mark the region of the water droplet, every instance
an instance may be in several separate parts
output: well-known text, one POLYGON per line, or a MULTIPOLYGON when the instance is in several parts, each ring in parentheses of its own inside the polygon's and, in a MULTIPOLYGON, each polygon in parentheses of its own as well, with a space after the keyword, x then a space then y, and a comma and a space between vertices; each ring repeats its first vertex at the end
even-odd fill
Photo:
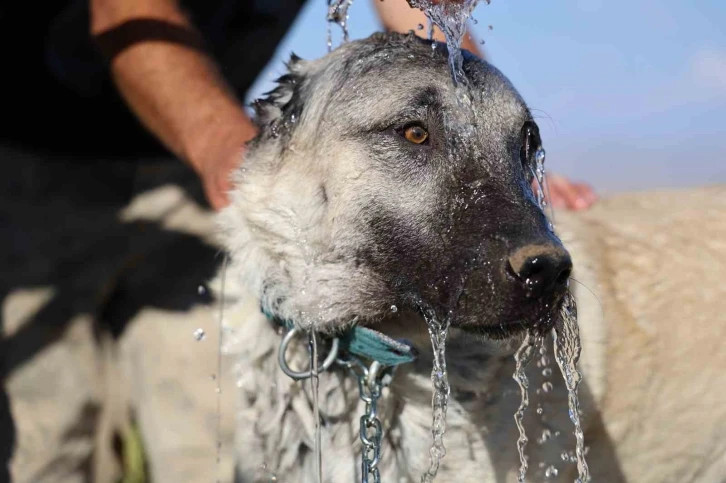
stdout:
POLYGON ((543 368, 542 374, 543 376, 548 377, 552 375, 552 369, 548 367, 547 366, 544 370, 543 368))
POLYGON ((483 45, 487 42, 483 39, 479 41, 480 46, 481 45, 483 45))
POLYGON ((542 386, 542 391, 545 393, 549 393, 553 388, 553 384, 550 382, 544 382, 542 386))
POLYGON ((210 377, 212 381, 215 381, 216 379, 216 375, 214 374, 213 373, 210 377))
POLYGON ((538 164, 542 164, 545 162, 546 154, 545 150, 542 148, 540 148, 536 150, 535 155, 535 160, 538 164))
POLYGON ((494 25, 488 25, 488 29, 491 31, 492 31, 494 27, 492 26, 494 25))
POLYGON ((420 23, 417 25, 417 29, 419 30, 423 30, 424 29, 424 25, 420 23))
POLYGON ((193 335, 196 341, 203 341, 206 337, 205 331, 201 328, 199 328, 194 331, 193 335))
POLYGON ((536 409, 536 413, 539 415, 542 415, 543 413, 543 409, 541 406, 536 409))
POLYGON ((559 473, 557 468, 555 466, 551 465, 545 471, 545 477, 549 479, 552 478, 556 477, 559 473))
POLYGON ((544 429, 540 437, 537 441, 540 445, 545 443, 546 442, 551 438, 552 434, 550 430, 548 429, 544 429))
POLYGON ((392 311, 390 312, 397 313, 398 311, 398 309, 396 305, 391 305, 390 309, 392 311))
POLYGON ((197 293, 201 296, 206 294, 207 292, 207 288, 202 284, 200 284, 197 289, 197 293))

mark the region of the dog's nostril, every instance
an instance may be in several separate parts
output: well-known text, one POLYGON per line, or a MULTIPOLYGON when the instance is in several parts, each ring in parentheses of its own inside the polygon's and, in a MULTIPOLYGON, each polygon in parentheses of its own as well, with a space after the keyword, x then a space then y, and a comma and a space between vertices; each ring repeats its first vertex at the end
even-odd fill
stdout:
POLYGON ((543 246, 528 246, 518 249, 509 259, 509 268, 515 277, 525 290, 526 297, 537 298, 561 286, 566 284, 571 272, 572 266, 569 254, 560 245, 547 245, 543 246))

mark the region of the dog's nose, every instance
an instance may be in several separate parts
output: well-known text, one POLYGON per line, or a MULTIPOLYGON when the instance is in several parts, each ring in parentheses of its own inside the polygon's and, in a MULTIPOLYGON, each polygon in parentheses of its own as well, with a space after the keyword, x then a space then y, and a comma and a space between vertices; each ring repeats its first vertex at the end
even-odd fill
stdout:
POLYGON ((538 298, 558 288, 565 286, 572 270, 572 263, 569 253, 560 245, 555 243, 543 245, 530 245, 519 248, 508 259, 509 266, 516 279, 523 287, 528 298, 538 298))

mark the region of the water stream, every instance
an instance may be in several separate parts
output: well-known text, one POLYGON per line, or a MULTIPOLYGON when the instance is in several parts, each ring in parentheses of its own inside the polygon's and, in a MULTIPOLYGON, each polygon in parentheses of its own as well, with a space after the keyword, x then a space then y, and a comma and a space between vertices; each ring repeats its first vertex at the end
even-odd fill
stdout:
POLYGON ((563 376, 568 392, 568 402, 569 416, 575 427, 576 447, 575 452, 578 471, 578 478, 575 483, 587 483, 590 479, 589 470, 585 459, 584 436, 580 420, 579 400, 577 390, 582 378, 581 374, 577 368, 577 363, 580 357, 581 347, 577 322, 577 313, 574 298, 568 292, 562 305, 561 316, 554 329, 554 344, 555 358, 563 376))
POLYGON ((460 49, 461 44, 466 31, 466 24, 479 0, 464 0, 453 2, 439 2, 435 3, 431 0, 408 0, 409 5, 423 11, 429 20, 429 39, 433 33, 433 25, 437 26, 444 34, 448 48, 449 56, 449 63, 453 80, 456 85, 466 85, 467 82, 462 69, 463 59, 460 49))
POLYGON ((554 207, 546 201, 550 198, 545 166, 546 152, 540 145, 535 152, 535 163, 534 167, 530 167, 533 177, 536 182, 535 192, 536 200, 540 208, 544 212, 549 205, 548 221, 550 230, 554 230, 554 207))
POLYGON ((428 328, 433 350, 433 366, 431 376, 433 387, 432 405, 433 413, 432 427, 431 429, 433 441, 429 452, 431 460, 429 468, 421 478, 421 483, 431 483, 437 475, 441 459, 447 454, 443 441, 443 437, 446 430, 446 416, 450 391, 447 372, 445 351, 446 339, 450 323, 450 317, 446 317, 443 321, 439 321, 436 316, 429 312, 426 317, 428 328))
POLYGON ((311 378, 311 389, 313 402, 314 434, 314 454, 316 475, 318 483, 322 483, 322 460, 320 416, 319 405, 319 385, 318 362, 318 356, 317 335, 315 330, 311 328, 309 335, 311 378))
POLYGON ((216 374, 211 375, 215 382, 217 423, 216 428, 216 447, 217 483, 220 481, 221 465, 222 435, 221 427, 222 423, 221 398, 222 388, 221 390, 222 379, 221 375, 222 367, 222 354, 223 334, 225 301, 225 290, 226 274, 229 261, 228 255, 224 255, 221 273, 220 301, 219 305, 218 324, 218 338, 216 374))
POLYGON ((327 41, 328 51, 331 51, 333 45, 331 24, 334 23, 341 27, 343 35, 343 41, 347 42, 349 38, 347 27, 348 15, 348 11, 354 0, 328 0, 328 12, 326 18, 328 22, 327 31, 327 41))
POLYGON ((538 340, 533 334, 528 333, 522 344, 515 354, 515 370, 513 377, 519 386, 521 394, 521 402, 514 416, 515 422, 519 432, 519 437, 517 441, 517 449, 519 454, 520 464, 518 479, 518 483, 523 483, 528 469, 528 462, 525 453, 525 449, 528 439, 523 423, 524 414, 529 405, 529 381, 525 372, 526 367, 532 359, 535 353, 535 349, 538 340))

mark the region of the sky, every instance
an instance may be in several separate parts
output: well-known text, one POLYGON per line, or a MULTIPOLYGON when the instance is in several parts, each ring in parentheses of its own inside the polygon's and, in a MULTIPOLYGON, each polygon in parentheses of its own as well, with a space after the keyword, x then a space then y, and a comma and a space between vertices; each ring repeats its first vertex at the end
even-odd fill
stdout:
MULTIPOLYGON (((635 0, 627 3, 598 0, 492 0, 489 6, 482 0, 475 10, 469 28, 474 37, 485 42, 482 47, 488 60, 502 71, 514 84, 537 117, 547 154, 547 169, 592 184, 602 195, 617 192, 726 183, 726 3, 721 0, 635 0)), ((284 72, 283 63, 292 52, 309 60, 327 53, 325 16, 327 8, 326 0, 310 0, 250 93, 249 100, 272 88, 272 80, 284 72)), ((371 6, 375 0, 357 0, 350 9, 349 28, 351 39, 363 38, 382 29, 371 6)), ((337 34, 334 45, 341 41, 337 34)))

